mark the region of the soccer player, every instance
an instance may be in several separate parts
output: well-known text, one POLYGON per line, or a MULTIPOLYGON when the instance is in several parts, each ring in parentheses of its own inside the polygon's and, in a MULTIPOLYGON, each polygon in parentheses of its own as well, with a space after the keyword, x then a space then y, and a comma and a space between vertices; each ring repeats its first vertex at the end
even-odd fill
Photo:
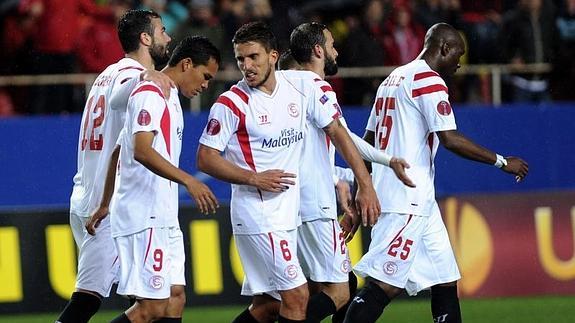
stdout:
POLYGON ((411 168, 406 172, 417 181, 417 188, 408 188, 397 180, 389 168, 374 164, 372 173, 382 207, 382 213, 372 231, 369 250, 354 268, 355 273, 369 278, 369 283, 357 294, 349 308, 344 322, 375 322, 392 299, 405 289, 409 295, 414 295, 421 290, 431 288, 431 310, 434 322, 462 322, 457 291, 457 281, 460 275, 444 224, 435 198, 434 183, 434 158, 440 143, 447 149, 465 158, 492 165, 515 176, 518 182, 528 174, 528 164, 518 157, 503 157, 472 142, 457 131, 453 112, 448 97, 448 91, 443 78, 450 76, 459 68, 459 59, 465 52, 463 40, 457 31, 448 24, 440 23, 431 27, 426 33, 423 52, 414 61, 396 69, 382 82, 378 90, 364 138, 378 148, 391 154, 403 156, 411 162, 411 168))
MULTIPOLYGON (((305 138, 300 173, 301 197, 300 214, 303 222, 298 228, 298 256, 304 272, 309 281, 310 292, 314 295, 309 300, 306 322, 318 322, 341 309, 340 313, 331 319, 336 322, 342 322, 345 315, 346 305, 356 288, 356 278, 353 273, 349 273, 351 283, 348 284, 348 272, 352 270, 345 242, 346 236, 337 223, 337 212, 335 191, 331 188, 335 186, 340 194, 340 204, 348 217, 350 212, 348 204, 349 186, 345 180, 341 180, 336 176, 334 167, 335 149, 322 129, 315 128, 310 124, 305 138), (348 194, 341 194, 342 190, 348 194)), ((336 60, 338 54, 334 46, 334 39, 328 28, 322 24, 313 22, 301 24, 292 31, 290 38, 290 52, 300 69, 310 71, 310 76, 332 100, 339 110, 336 95, 329 83, 323 80, 326 75, 336 75, 338 68, 336 60)), ((384 151, 377 150, 348 129, 342 115, 339 120, 346 129, 364 159, 391 167, 399 178, 405 180, 406 185, 414 186, 406 176, 404 169, 409 166, 404 160, 387 155, 384 151)), ((283 62, 289 62, 286 57, 283 62)))
POLYGON ((112 197, 112 190, 116 185, 110 209, 112 234, 118 253, 120 268, 118 294, 135 297, 137 303, 112 321, 113 323, 130 322, 180 322, 185 303, 184 246, 178 219, 178 184, 184 185, 203 213, 214 212, 218 202, 208 187, 190 175, 178 168, 183 129, 183 115, 178 96, 179 91, 189 99, 207 88, 210 80, 215 76, 221 59, 219 51, 206 37, 193 36, 183 39, 175 49, 166 67, 163 71, 177 86, 171 89, 170 99, 166 99, 156 84, 152 82, 140 82, 132 92, 128 102, 125 126, 118 142, 120 150, 117 185, 114 180, 116 165, 110 162, 102 204, 92 217, 90 231, 107 215, 109 202, 112 197))
POLYGON ((232 183, 231 215, 234 237, 245 273, 242 294, 253 296, 252 305, 236 318, 233 322, 273 322, 279 312, 279 322, 301 322, 305 319, 308 296, 307 284, 297 257, 297 233, 299 202, 299 171, 303 140, 306 135, 306 120, 323 129, 354 171, 359 183, 358 209, 365 214, 375 215, 379 207, 378 202, 372 194, 373 189, 370 177, 353 143, 339 121, 339 111, 313 80, 303 75, 310 72, 290 71, 275 71, 275 65, 278 59, 276 40, 269 27, 260 22, 246 24, 236 31, 233 40, 235 57, 244 78, 228 91, 222 94, 211 108, 209 121, 201 138, 198 153, 198 168, 215 177, 232 183))
POLYGON ((79 249, 78 270, 76 289, 67 305, 56 321, 63 323, 78 323, 87 322, 98 311, 103 297, 108 297, 118 269, 117 255, 110 232, 110 224, 108 219, 103 221, 96 236, 88 235, 84 227, 90 215, 100 204, 107 167, 119 134, 123 126, 128 96, 141 77, 161 83, 164 90, 168 95, 171 81, 161 73, 154 71, 154 64, 164 64, 169 57, 167 47, 171 39, 165 32, 160 16, 153 11, 133 10, 127 12, 120 20, 118 26, 118 35, 126 57, 105 69, 96 79, 90 91, 83 115, 79 135, 77 159, 77 172, 73 179, 74 185, 70 201, 70 224, 76 244, 79 249))

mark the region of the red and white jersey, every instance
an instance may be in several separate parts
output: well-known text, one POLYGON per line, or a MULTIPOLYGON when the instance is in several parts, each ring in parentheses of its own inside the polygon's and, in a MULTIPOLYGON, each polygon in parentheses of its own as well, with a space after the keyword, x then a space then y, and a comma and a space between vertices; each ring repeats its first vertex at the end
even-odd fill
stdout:
POLYGON ((99 206, 101 199, 110 157, 124 123, 126 107, 129 95, 139 79, 139 74, 145 69, 141 64, 131 58, 125 58, 107 67, 96 79, 89 93, 87 102, 84 109, 79 135, 77 151, 77 172, 73 179, 74 184, 70 202, 70 210, 72 214, 83 217, 88 217, 99 206))
POLYGON ((307 122, 311 122, 316 127, 321 129, 339 117, 339 113, 333 106, 321 101, 324 94, 318 85, 302 71, 276 71, 275 75, 277 83, 273 93, 269 95, 257 89, 249 87, 243 80, 221 95, 211 109, 208 123, 200 140, 201 144, 224 152, 224 158, 240 167, 257 172, 273 169, 282 169, 287 172, 297 174, 296 184, 280 194, 262 191, 252 186, 232 184, 231 219, 234 234, 253 234, 295 229, 301 222, 298 215, 300 200, 299 174, 302 151, 307 122))
MULTIPOLYGON (((303 148, 302 161, 300 165, 300 192, 301 198, 300 211, 300 215, 303 222, 311 221, 324 218, 337 219, 337 202, 335 193, 333 176, 335 172, 335 148, 326 133, 322 128, 315 127, 313 121, 309 120, 303 148)), ((328 105, 336 110, 341 114, 341 110, 337 100, 336 94, 329 83, 321 79, 320 76, 313 72, 307 70, 306 75, 316 83, 321 89, 321 95, 319 99, 314 101, 320 110, 323 105, 328 105)), ((343 117, 340 117, 340 122, 346 127, 343 117)))
POLYGON ((422 60, 416 60, 394 70, 379 86, 376 97, 366 129, 375 133, 375 147, 382 150, 393 156, 401 156, 412 166, 405 172, 416 184, 417 188, 410 188, 401 183, 396 177, 392 169, 378 164, 373 164, 373 182, 378 194, 382 212, 388 212, 429 216, 435 201, 434 178, 434 159, 439 143, 436 132, 456 129, 455 119, 448 97, 448 89, 443 79, 422 60))
POLYGON ((125 128, 120 139, 121 150, 114 195, 111 205, 111 221, 113 237, 129 235, 149 228, 168 227, 179 227, 178 216, 178 184, 162 177, 157 175, 134 159, 134 135, 139 132, 155 132, 155 137, 152 144, 152 148, 173 165, 178 167, 182 143, 183 125, 183 116, 177 89, 172 88, 169 100, 166 100, 158 86, 151 82, 140 82, 129 97, 126 117, 125 128))

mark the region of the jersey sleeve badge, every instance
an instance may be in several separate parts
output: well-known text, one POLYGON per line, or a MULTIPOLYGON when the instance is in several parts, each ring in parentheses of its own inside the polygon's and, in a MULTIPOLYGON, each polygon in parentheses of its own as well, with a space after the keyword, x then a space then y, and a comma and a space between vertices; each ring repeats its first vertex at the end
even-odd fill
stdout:
POLYGON ((149 112, 147 110, 143 109, 139 112, 138 116, 137 121, 139 125, 144 126, 148 126, 151 122, 151 116, 149 112))
POLYGON ((447 116, 451 114, 452 110, 451 106, 450 106, 449 102, 445 101, 442 101, 438 103, 437 107, 437 111, 440 115, 447 116))

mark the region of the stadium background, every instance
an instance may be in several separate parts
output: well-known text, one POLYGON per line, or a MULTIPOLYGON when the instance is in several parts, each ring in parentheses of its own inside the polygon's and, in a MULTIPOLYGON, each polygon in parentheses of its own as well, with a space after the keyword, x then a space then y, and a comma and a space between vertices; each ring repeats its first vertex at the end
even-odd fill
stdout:
MULTIPOLYGON (((538 98, 530 102, 520 102, 513 94, 513 87, 503 79, 503 105, 488 104, 493 99, 488 89, 495 86, 485 73, 456 77, 448 82, 459 129, 474 140, 502 154, 520 156, 530 163, 530 175, 519 185, 509 176, 492 167, 463 160, 441 148, 436 161, 436 180, 437 194, 463 276, 459 291, 464 301, 485 300, 485 312, 504 299, 521 309, 520 303, 549 308, 567 323, 574 314, 575 271, 575 145, 572 134, 575 117, 572 65, 563 65, 560 57, 574 48, 558 42, 556 56, 538 63, 552 63, 551 72, 537 76, 550 82, 549 97, 538 98), (553 304, 571 304, 570 308, 544 305, 550 296, 557 296, 553 304)), ((1 52, 0 99, 0 164, 0 314, 43 312, 54 312, 61 309, 74 288, 76 251, 68 225, 68 201, 75 169, 77 137, 84 86, 70 87, 72 104, 37 111, 35 92, 40 86, 16 86, 1 81, 8 74, 46 74, 24 68, 24 62, 36 53, 33 44, 26 43, 14 53, 6 42, 10 19, 22 17, 21 6, 37 1, 6 0, 0 4, 0 12, 5 50, 1 52), (18 4, 16 13, 9 3, 18 4)), ((214 191, 223 205, 216 215, 208 217, 199 214, 185 193, 181 194, 181 225, 185 235, 188 264, 188 303, 189 307, 246 304, 248 300, 239 296, 241 267, 233 246, 228 215, 229 185, 197 173, 214 191)), ((522 1, 486 1, 484 5, 461 0, 460 18, 451 21, 464 32, 471 47, 465 61, 470 66, 511 63, 493 55, 503 47, 478 46, 483 40, 480 31, 491 24, 487 17, 494 12, 505 18, 522 1)), ((363 5, 358 1, 271 1, 269 5, 282 29, 288 30, 294 21, 310 18, 327 21, 336 34, 354 13, 360 21, 363 5), (289 16, 278 15, 283 5, 289 16)), ((342 98, 346 120, 355 133, 361 134, 369 113, 369 107, 363 96, 349 95, 354 83, 377 84, 381 77, 331 79, 342 98)), ((187 113, 181 167, 196 174, 194 161, 197 141, 205 123, 212 94, 208 93, 200 101, 201 112, 187 113)), ((350 246, 354 260, 358 259, 369 243, 369 230, 363 230, 350 246)), ((222 26, 228 26, 223 17, 224 1, 190 1, 190 8, 211 2, 222 26)), ((408 2, 381 1, 389 20, 394 8, 408 2)), ((420 5, 435 1, 411 1, 413 17, 421 16, 420 5)), ((126 303, 115 296, 104 308, 117 310, 126 303)), ((553 1, 557 10, 553 19, 561 18, 561 8, 574 1, 553 1)), ((229 80, 215 83, 213 92, 221 91, 231 84, 229 80)), ((87 72, 81 64, 75 64, 72 73, 87 72)), ((81 26, 89 25, 91 17, 81 16, 81 26)), ((238 3, 254 4, 267 1, 230 1, 238 3)), ((346 67, 360 66, 348 58, 346 67)), ((43 105, 55 105, 49 95, 43 105)), ((528 323, 535 317, 526 315, 521 320, 528 323)), ((225 71, 234 70, 233 63, 224 66, 225 71)), ((373 94, 367 85, 365 98, 373 94)), ((413 302, 416 309, 426 306, 413 302)), ((379 66, 392 65, 383 60, 379 66)), ((347 46, 342 41, 337 49, 347 46)), ((173 5, 179 1, 166 1, 173 5)))

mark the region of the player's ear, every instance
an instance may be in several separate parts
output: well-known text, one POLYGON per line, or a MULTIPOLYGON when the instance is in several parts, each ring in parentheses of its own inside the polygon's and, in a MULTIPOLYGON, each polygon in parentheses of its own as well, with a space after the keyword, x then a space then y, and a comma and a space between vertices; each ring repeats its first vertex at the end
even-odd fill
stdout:
POLYGON ((322 46, 319 45, 319 44, 315 44, 313 48, 313 55, 319 58, 322 56, 323 50, 322 46))
POLYGON ((276 50, 271 48, 269 56, 270 62, 272 65, 276 66, 277 62, 279 58, 279 52, 276 50))
POLYGON ((451 48, 448 42, 445 41, 441 44, 440 48, 442 57, 443 55, 444 57, 448 55, 451 48))
POLYGON ((180 61, 181 67, 181 71, 184 72, 188 70, 193 67, 193 63, 191 59, 192 58, 185 58, 180 61))
POLYGON ((140 33, 140 42, 146 46, 151 46, 152 44, 152 36, 145 32, 141 32, 143 33, 140 33))

